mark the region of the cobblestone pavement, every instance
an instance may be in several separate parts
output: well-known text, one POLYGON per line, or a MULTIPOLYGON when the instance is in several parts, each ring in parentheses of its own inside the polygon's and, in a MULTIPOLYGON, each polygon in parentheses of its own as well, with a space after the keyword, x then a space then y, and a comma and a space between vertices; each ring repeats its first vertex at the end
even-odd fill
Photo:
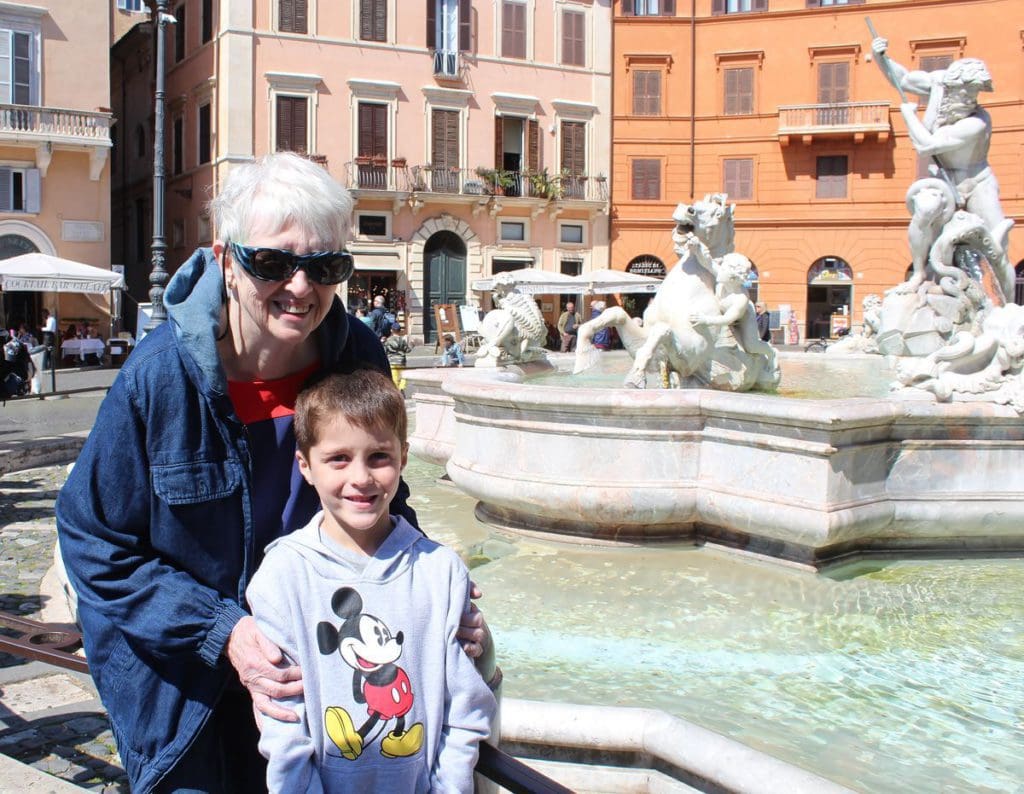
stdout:
MULTIPOLYGON (((0 653, 0 752, 85 789, 100 792, 128 792, 127 778, 120 764, 109 724, 88 677, 0 653)), ((40 591, 41 581, 52 564, 56 535, 53 514, 54 501, 65 476, 65 466, 54 466, 8 474, 0 478, 0 610, 40 620, 45 598, 40 591)))

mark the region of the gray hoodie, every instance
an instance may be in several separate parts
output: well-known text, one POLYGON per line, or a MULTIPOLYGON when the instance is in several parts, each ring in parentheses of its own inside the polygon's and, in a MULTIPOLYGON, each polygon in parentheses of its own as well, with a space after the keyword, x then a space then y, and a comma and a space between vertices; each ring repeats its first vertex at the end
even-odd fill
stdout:
POLYGON ((487 738, 496 709, 495 699, 454 636, 468 603, 469 574, 456 553, 426 538, 401 517, 393 516, 394 528, 373 557, 366 557, 344 550, 320 535, 321 513, 305 527, 268 545, 266 557, 247 590, 248 602, 261 629, 302 669, 304 696, 281 702, 299 712, 300 723, 285 723, 264 716, 259 748, 269 760, 268 785, 271 792, 471 792, 479 741, 487 738))

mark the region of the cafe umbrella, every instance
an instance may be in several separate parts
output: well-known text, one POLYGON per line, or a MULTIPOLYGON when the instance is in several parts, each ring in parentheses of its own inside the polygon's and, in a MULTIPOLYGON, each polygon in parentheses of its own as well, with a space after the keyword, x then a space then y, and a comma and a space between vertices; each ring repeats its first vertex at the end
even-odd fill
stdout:
MULTIPOLYGON (((29 253, 0 261, 0 291, 8 292, 23 291, 103 294, 124 286, 124 279, 122 274, 85 264, 41 253, 29 253)), ((51 356, 51 378, 52 390, 56 391, 55 369, 57 356, 55 351, 51 356)), ((59 317, 55 306, 55 319, 59 329, 59 317)))

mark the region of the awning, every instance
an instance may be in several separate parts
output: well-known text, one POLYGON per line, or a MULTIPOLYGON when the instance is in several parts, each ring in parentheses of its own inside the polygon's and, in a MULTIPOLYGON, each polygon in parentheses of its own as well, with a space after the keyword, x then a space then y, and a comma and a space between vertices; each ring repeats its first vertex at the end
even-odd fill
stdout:
POLYGON ((122 274, 89 265, 40 253, 30 253, 0 261, 0 289, 8 292, 23 291, 91 293, 105 293, 112 289, 125 287, 122 274))
POLYGON ((499 275, 503 277, 510 277, 517 290, 525 294, 577 294, 581 292, 580 284, 573 277, 551 271, 547 271, 534 268, 525 268, 517 270, 507 271, 493 276, 473 281, 470 286, 474 291, 487 292, 493 291, 498 283, 496 279, 499 275))

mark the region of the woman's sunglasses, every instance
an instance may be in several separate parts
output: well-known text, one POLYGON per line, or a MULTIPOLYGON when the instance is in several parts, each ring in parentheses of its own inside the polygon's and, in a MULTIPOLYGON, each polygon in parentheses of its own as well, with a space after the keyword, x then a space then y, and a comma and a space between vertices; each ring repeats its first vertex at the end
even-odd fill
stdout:
POLYGON ((343 282, 350 278, 354 269, 354 261, 352 255, 346 251, 317 252, 304 255, 297 255, 291 251, 271 248, 243 246, 234 242, 227 242, 233 258, 253 278, 263 281, 283 281, 289 279, 300 269, 304 270, 311 281, 325 285, 331 285, 343 282))

